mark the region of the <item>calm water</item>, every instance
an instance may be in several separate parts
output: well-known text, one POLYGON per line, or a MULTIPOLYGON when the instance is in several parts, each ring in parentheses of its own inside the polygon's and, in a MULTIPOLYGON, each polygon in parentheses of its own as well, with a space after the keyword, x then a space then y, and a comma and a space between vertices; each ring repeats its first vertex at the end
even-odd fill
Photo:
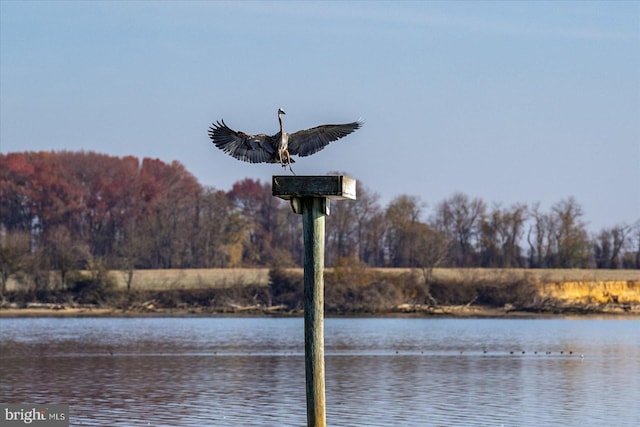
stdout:
MULTIPOLYGON (((325 324, 326 346, 327 418, 329 426, 640 426, 640 320, 394 319, 327 319, 325 324)), ((70 403, 71 425, 104 426, 306 426, 302 319, 236 318, 46 319, 0 319, 0 402, 70 403)))

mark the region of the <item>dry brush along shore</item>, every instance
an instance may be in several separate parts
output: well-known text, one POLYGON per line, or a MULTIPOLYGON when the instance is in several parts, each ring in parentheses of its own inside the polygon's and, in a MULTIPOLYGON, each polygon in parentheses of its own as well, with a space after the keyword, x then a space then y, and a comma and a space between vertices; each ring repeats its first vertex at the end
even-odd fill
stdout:
MULTIPOLYGON (((437 269, 428 272, 416 269, 371 269, 356 265, 327 269, 325 276, 325 308, 328 315, 434 315, 457 316, 507 316, 565 314, 640 314, 640 272, 636 270, 538 270, 516 269, 437 269)), ((219 314, 300 315, 302 311, 302 284, 303 274, 301 269, 200 269, 196 270, 136 270, 130 291, 123 284, 123 272, 111 272, 101 280, 80 271, 71 276, 71 284, 64 289, 43 291, 15 284, 4 296, 1 304, 0 315, 206 315, 219 314)))

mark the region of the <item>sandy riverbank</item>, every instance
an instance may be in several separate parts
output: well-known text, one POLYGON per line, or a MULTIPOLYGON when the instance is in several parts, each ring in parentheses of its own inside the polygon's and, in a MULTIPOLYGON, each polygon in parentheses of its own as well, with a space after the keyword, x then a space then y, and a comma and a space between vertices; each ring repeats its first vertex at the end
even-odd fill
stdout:
MULTIPOLYGON (((440 317, 463 318, 539 318, 562 317, 622 317, 627 318, 640 317, 640 306, 628 307, 614 305, 596 306, 577 306, 557 308, 552 311, 528 311, 512 310, 507 307, 467 306, 413 307, 403 305, 392 311, 380 313, 346 313, 339 315, 331 314, 326 317, 440 317)), ((300 310, 286 310, 280 307, 266 307, 249 306, 245 307, 202 308, 184 309, 169 309, 151 308, 125 311, 114 308, 78 308, 68 307, 46 308, 8 308, 0 309, 0 318, 30 318, 41 317, 45 318, 102 317, 207 317, 230 316, 274 316, 301 317, 304 313, 300 310)))

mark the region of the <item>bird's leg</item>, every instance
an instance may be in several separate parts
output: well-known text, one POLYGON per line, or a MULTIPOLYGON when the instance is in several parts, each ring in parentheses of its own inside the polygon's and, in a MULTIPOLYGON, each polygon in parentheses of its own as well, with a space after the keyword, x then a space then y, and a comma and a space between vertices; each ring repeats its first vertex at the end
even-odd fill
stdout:
POLYGON ((291 163, 290 153, 289 153, 288 149, 284 152, 286 152, 287 158, 287 163, 289 167, 289 168, 293 175, 296 175, 292 168, 291 163))

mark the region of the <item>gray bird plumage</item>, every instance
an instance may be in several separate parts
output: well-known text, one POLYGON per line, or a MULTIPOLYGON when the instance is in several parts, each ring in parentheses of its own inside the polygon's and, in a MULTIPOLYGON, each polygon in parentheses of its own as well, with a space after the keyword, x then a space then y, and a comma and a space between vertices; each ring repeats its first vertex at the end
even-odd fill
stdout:
POLYGON ((274 135, 259 134, 253 135, 231 129, 222 120, 212 124, 209 129, 209 136, 216 146, 237 159, 252 163, 279 163, 284 167, 294 162, 290 156, 297 155, 302 157, 311 155, 321 150, 331 142, 335 141, 362 127, 362 122, 358 121, 345 124, 333 124, 323 125, 289 134, 284 131, 282 117, 284 110, 278 109, 278 116, 280 131, 274 135))

